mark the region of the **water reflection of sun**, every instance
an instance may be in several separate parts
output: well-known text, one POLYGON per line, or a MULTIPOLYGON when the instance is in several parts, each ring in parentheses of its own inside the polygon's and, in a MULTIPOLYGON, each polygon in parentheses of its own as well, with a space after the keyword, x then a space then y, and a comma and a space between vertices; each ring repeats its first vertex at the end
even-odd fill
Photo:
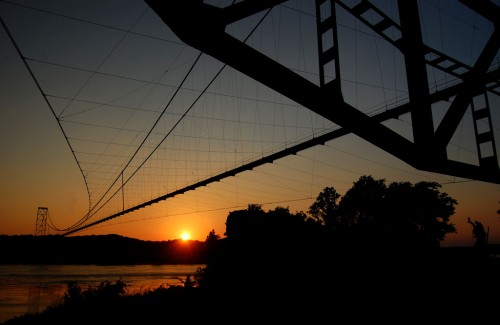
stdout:
POLYGON ((184 241, 188 240, 190 236, 189 237, 189 233, 185 232, 184 231, 181 235, 181 239, 184 241))

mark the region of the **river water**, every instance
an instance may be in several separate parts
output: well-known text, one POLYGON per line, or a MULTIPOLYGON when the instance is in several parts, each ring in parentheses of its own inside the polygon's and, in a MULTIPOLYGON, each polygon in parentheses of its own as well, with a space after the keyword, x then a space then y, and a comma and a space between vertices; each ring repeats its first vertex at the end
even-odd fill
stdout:
POLYGON ((126 289, 128 293, 135 293, 157 288, 161 285, 171 285, 182 284, 187 275, 193 275, 199 267, 203 267, 206 265, 137 265, 115 266, 87 265, 0 265, 0 323, 19 315, 30 313, 42 312, 46 307, 61 303, 69 282, 76 281, 83 290, 97 286, 104 281, 114 282, 119 279, 123 280, 127 285, 126 289))

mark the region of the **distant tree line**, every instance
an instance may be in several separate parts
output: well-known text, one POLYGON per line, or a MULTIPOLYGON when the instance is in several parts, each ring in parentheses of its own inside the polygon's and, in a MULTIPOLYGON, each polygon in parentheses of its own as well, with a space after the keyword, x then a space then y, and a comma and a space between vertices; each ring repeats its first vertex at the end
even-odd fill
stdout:
MULTIPOLYGON (((252 291, 270 280, 256 277, 265 268, 265 275, 274 274, 281 280, 272 283, 280 290, 287 290, 287 284, 303 277, 307 278, 307 286, 311 279, 325 273, 329 276, 349 279, 356 278, 368 269, 373 274, 380 265, 398 261, 399 267, 408 270, 420 263, 414 258, 439 248, 440 241, 448 234, 457 231, 450 221, 457 201, 440 191, 440 184, 432 182, 421 182, 414 184, 407 182, 395 182, 387 185, 384 179, 377 180, 370 176, 361 176, 342 197, 333 187, 326 187, 318 196, 307 212, 290 212, 289 208, 279 207, 266 211, 258 204, 250 204, 247 209, 230 212, 227 218, 225 238, 210 250, 209 261, 200 280, 202 286, 224 288, 231 291, 235 283, 240 283, 241 278, 251 278, 256 281, 244 281, 252 291)), ((391 273, 384 272, 377 276, 384 277, 391 273)), ((327 281, 322 280, 324 286, 333 285, 327 281)), ((300 288, 301 284, 296 284, 294 288, 300 288)))
POLYGON ((37 264, 87 264, 116 265, 139 264, 206 264, 206 258, 205 243, 198 241, 171 240, 167 241, 147 241, 115 235, 64 236, 60 235, 52 235, 40 236, 24 235, 10 236, 0 235, 0 246, 2 250, 0 257, 0 263, 37 264))
POLYGON ((311 236, 310 232, 315 232, 312 236, 327 236, 333 240, 354 245, 380 245, 410 248, 427 248, 438 247, 447 234, 457 232, 455 227, 449 220, 454 213, 457 202, 446 193, 440 191, 440 184, 433 182, 421 182, 414 184, 407 182, 393 182, 387 186, 384 179, 377 180, 370 176, 361 176, 343 197, 332 187, 325 187, 310 207, 307 214, 302 211, 291 213, 288 208, 278 207, 265 213, 259 204, 250 204, 246 210, 233 211, 228 216, 226 223, 226 234, 227 238, 282 239, 286 236, 290 239, 299 240, 301 236, 311 236))

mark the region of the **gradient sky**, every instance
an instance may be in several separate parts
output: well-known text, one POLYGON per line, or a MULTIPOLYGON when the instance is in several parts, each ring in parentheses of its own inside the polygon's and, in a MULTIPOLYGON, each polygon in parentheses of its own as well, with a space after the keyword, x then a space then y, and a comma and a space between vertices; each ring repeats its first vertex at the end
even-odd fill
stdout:
MULTIPOLYGON (((52 226, 62 229, 72 226, 84 217, 91 207, 94 221, 270 153, 339 127, 206 55, 200 55, 197 50, 183 44, 142 0, 73 1, 29 0, 0 1, 0 13, 33 72, 45 95, 40 92, 4 29, 0 29, 0 234, 34 234, 38 207, 48 207, 52 226), (122 180, 127 181, 123 193, 120 187, 122 180), (187 74, 180 91, 174 92, 187 74)), ((442 184, 442 190, 458 201, 452 221, 459 232, 447 236, 442 245, 471 245, 473 241, 469 217, 490 229, 490 243, 500 243, 500 185, 420 171, 413 168, 354 135, 348 135, 222 180, 77 233, 81 235, 113 233, 146 240, 164 240, 180 238, 182 232, 189 232, 192 239, 204 240, 212 228, 222 237, 228 212, 258 203, 266 210, 288 206, 291 212, 306 211, 324 187, 333 185, 342 196, 362 174, 393 181, 435 181, 442 184)), ((346 101, 368 114, 376 114, 408 99, 403 57, 391 46, 345 12, 338 10, 342 89, 346 101)), ((289 1, 274 9, 260 22, 263 13, 230 26, 227 31, 242 40, 258 25, 247 43, 312 81, 317 82, 318 66, 312 1, 289 1)), ((492 30, 490 24, 454 1, 419 1, 424 43, 472 66, 492 30)), ((449 148, 450 158, 466 161, 477 160, 469 116, 462 123, 449 148)), ((385 124, 411 139, 411 121, 407 115, 385 124)), ((429 68, 429 84, 436 88, 453 83, 453 78, 429 68)), ((498 148, 500 113, 498 95, 489 96, 498 148)), ((381 9, 397 21, 397 7, 394 1, 377 1, 381 9)), ((439 119, 446 107, 446 102, 434 107, 435 118, 439 119)))

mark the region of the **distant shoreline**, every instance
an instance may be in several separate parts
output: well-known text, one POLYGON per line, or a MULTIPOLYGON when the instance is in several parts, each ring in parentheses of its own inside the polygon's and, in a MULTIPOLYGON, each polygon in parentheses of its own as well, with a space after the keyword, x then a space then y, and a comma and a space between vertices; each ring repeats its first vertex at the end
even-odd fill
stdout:
MULTIPOLYGON (((207 264, 207 243, 194 240, 146 241, 113 234, 107 235, 97 235, 65 237, 60 235, 52 235, 35 237, 31 235, 0 235, 0 247, 5 247, 0 257, 0 264, 38 264, 91 265, 132 265, 207 264)), ((438 249, 454 254, 454 252, 467 254, 477 251, 475 246, 446 246, 438 249)), ((500 244, 488 244, 485 248, 489 254, 495 257, 500 257, 500 244)))
POLYGON ((204 242, 190 240, 186 241, 178 240, 155 242, 142 240, 112 234, 108 235, 97 235, 65 237, 60 235, 50 235, 46 236, 18 235, 10 236, 0 235, 0 247, 5 247, 0 257, 0 264, 44 264, 107 265, 184 264, 206 264, 206 246, 204 242))

